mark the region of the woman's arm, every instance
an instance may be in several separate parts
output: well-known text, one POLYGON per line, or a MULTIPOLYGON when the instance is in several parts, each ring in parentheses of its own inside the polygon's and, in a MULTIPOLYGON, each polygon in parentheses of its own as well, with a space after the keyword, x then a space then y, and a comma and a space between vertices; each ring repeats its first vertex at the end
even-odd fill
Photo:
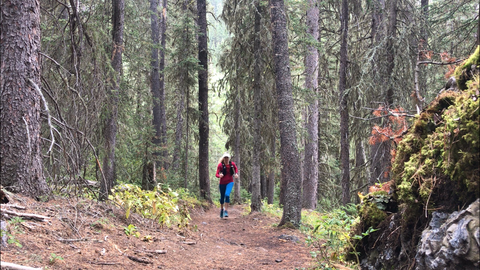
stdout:
POLYGON ((224 175, 220 176, 220 171, 223 170, 223 167, 220 162, 217 167, 216 176, 218 178, 224 177, 222 176, 224 175))

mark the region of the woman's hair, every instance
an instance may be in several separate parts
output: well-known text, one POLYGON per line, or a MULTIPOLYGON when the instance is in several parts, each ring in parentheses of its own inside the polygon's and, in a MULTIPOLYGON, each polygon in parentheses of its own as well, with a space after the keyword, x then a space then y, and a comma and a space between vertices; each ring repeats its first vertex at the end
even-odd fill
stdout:
POLYGON ((218 162, 218 164, 222 163, 222 162, 224 158, 224 157, 228 157, 228 158, 230 162, 230 155, 228 153, 224 153, 226 154, 223 154, 220 158, 218 162))

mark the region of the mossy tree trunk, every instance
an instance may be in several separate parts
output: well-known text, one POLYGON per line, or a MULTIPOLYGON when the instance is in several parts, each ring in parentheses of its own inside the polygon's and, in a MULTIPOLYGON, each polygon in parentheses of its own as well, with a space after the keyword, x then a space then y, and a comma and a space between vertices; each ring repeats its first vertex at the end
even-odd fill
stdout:
POLYGON ((281 154, 282 174, 282 180, 285 184, 283 214, 279 226, 290 223, 296 226, 300 226, 301 214, 301 186, 300 163, 297 145, 296 129, 296 125, 293 102, 291 76, 288 46, 287 19, 283 0, 271 0, 271 10, 272 36, 275 72, 275 78, 277 91, 278 113, 280 136, 281 145, 280 150, 281 154))

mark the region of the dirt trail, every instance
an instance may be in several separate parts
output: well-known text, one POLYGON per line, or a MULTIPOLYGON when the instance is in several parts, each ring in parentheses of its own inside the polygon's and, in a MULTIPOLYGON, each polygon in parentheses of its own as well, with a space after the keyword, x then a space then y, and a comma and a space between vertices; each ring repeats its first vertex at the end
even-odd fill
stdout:
POLYGON ((153 221, 143 219, 133 215, 126 221, 124 211, 106 205, 83 200, 75 201, 62 199, 41 203, 28 198, 22 198, 17 203, 25 206, 27 210, 15 210, 19 212, 45 215, 51 218, 46 222, 28 220, 18 223, 9 224, 9 233, 19 245, 11 244, 1 249, 1 260, 26 266, 54 269, 219 269, 307 269, 314 264, 303 236, 298 231, 289 229, 277 229, 271 225, 280 221, 276 218, 270 217, 260 213, 245 216, 240 205, 229 209, 229 218, 219 219, 219 209, 214 207, 208 210, 195 210, 188 230, 181 233, 176 229, 161 228, 153 221), (124 230, 131 223, 137 227, 140 237, 127 236, 124 230), (165 250, 167 254, 154 254, 151 250, 165 250), (152 241, 144 241, 144 236, 149 236, 152 241))
POLYGON ((167 259, 172 262, 182 260, 177 269, 295 269, 308 268, 312 260, 306 247, 304 239, 297 231, 286 229, 278 230, 271 225, 278 222, 278 220, 259 213, 250 215, 242 215, 243 211, 239 205, 229 209, 229 218, 219 219, 219 208, 214 208, 202 214, 197 214, 193 219, 192 225, 197 226, 198 231, 192 233, 191 237, 197 241, 196 245, 185 247, 186 252, 182 251, 167 259))

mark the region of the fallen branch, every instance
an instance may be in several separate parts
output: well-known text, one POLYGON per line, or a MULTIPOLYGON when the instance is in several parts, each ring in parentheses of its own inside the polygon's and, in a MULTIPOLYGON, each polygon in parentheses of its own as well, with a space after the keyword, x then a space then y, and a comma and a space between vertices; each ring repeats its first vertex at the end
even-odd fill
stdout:
POLYGON ((148 260, 143 258, 134 257, 136 256, 127 255, 127 257, 131 260, 136 262, 148 264, 151 264, 154 263, 148 260))
POLYGON ((165 254, 168 252, 165 250, 135 250, 135 252, 137 252, 142 253, 140 252, 147 253, 163 254, 165 254))
POLYGON ((5 204, 2 206, 6 207, 13 208, 21 210, 26 210, 26 207, 20 205, 14 204, 5 204))
POLYGON ((0 265, 1 269, 5 269, 22 270, 41 270, 44 268, 34 268, 26 266, 24 266, 12 263, 0 261, 0 265))
POLYGON ((181 243, 184 243, 182 244, 190 245, 194 245, 197 243, 195 242, 185 241, 181 243))
POLYGON ((58 238, 57 240, 61 242, 68 242, 66 243, 72 242, 76 242, 87 241, 89 240, 85 238, 75 239, 68 239, 58 238))
POLYGON ((116 265, 116 263, 114 262, 97 262, 89 261, 88 263, 92 264, 101 265, 116 265))
POLYGON ((49 218, 50 217, 40 215, 25 213, 21 213, 13 211, 3 208, 1 208, 1 212, 4 214, 8 214, 10 215, 17 216, 29 219, 32 219, 44 222, 48 220, 49 218))

